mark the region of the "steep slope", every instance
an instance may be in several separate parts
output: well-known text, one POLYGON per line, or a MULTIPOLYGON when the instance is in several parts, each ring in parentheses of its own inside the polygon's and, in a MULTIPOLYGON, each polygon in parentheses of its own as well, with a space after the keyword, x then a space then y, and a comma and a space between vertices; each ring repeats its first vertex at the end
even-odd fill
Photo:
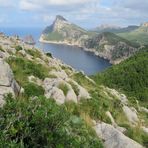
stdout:
POLYGON ((138 43, 142 45, 148 45, 148 23, 145 23, 143 24, 138 28, 130 32, 119 33, 118 35, 131 41, 137 42, 138 43))
POLYGON ((107 86, 115 88, 120 90, 120 89, 128 95, 132 97, 136 97, 138 100, 146 105, 148 104, 148 49, 143 49, 130 58, 121 63, 110 68, 101 74, 98 74, 98 76, 96 76, 95 80, 102 81, 102 83, 107 85, 107 86))
POLYGON ((98 35, 85 41, 85 42, 84 46, 88 49, 94 49, 95 54, 107 59, 110 60, 111 63, 116 64, 129 57, 138 50, 138 44, 132 43, 127 40, 120 37, 112 33, 106 32, 98 35))
MULTIPOLYGON (((0 58, 10 65, 15 79, 21 88, 21 90, 19 94, 13 98, 10 94, 2 100, 7 103, 0 109, 0 117, 1 121, 0 128, 0 147, 58 147, 86 147, 100 148, 104 147, 108 148, 112 145, 114 147, 122 147, 124 143, 127 148, 131 148, 131 144, 136 148, 142 148, 142 145, 147 146, 147 119, 144 111, 139 110, 137 106, 131 102, 129 98, 113 89, 98 84, 80 72, 76 71, 72 68, 51 56, 51 53, 45 54, 40 50, 26 44, 17 38, 13 37, 7 37, 3 34, 0 38, 0 58), (105 132, 109 130, 109 136, 105 132)), ((0 77, 2 76, 1 69, 0 70, 0 77)), ((6 92, 5 95, 6 95, 12 92, 6 92)), ((140 108, 145 109, 140 106, 140 108)))
POLYGON ((44 30, 42 35, 40 39, 41 40, 53 41, 64 42, 72 44, 75 42, 79 43, 80 38, 87 38, 88 36, 88 32, 80 27, 67 21, 66 19, 61 16, 57 15, 55 20, 51 26, 49 26, 44 30))
POLYGON ((65 44, 76 45, 83 48, 84 50, 92 52, 98 56, 102 57, 109 60, 110 62, 114 64, 118 63, 132 55, 137 49, 138 51, 138 46, 134 44, 132 44, 128 41, 111 33, 103 33, 98 35, 97 33, 93 32, 89 32, 81 28, 74 24, 70 23, 64 18, 61 16, 57 16, 53 24, 45 29, 43 32, 43 33, 40 38, 40 42, 53 43, 60 43, 65 44))

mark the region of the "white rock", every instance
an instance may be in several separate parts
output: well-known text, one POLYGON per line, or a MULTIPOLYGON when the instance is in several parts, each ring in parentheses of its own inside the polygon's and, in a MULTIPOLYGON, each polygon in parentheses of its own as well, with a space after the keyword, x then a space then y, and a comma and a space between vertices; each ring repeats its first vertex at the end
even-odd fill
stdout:
POLYGON ((146 132, 148 135, 148 128, 143 126, 142 128, 144 132, 146 132))
POLYGON ((9 65, 5 62, 3 61, 5 60, 0 59, 0 85, 2 86, 4 86, 8 87, 6 86, 10 87, 13 79, 13 75, 12 70, 11 70, 9 65))
POLYGON ((1 95, 0 100, 0 106, 2 106, 3 105, 5 101, 3 99, 6 94, 10 93, 14 96, 17 96, 18 95, 20 91, 20 87, 14 79, 14 77, 11 69, 10 68, 10 67, 4 60, 0 59, 0 97, 1 95))
POLYGON ((91 98, 87 90, 79 85, 78 87, 79 89, 79 93, 78 100, 83 99, 90 99, 91 98))
POLYGON ((147 113, 148 113, 148 109, 144 107, 140 107, 140 111, 147 113))
POLYGON ((65 96, 62 90, 58 89, 57 87, 53 87, 50 92, 51 93, 46 94, 45 96, 48 98, 53 98, 56 102, 56 103, 60 105, 65 103, 65 96), (50 94, 50 95, 49 96, 49 94, 50 94))
POLYGON ((66 101, 72 101, 76 103, 77 103, 77 97, 73 89, 70 89, 67 94, 66 97, 66 101))
POLYGON ((141 148, 144 147, 140 145, 140 144, 129 138, 122 133, 116 129, 111 125, 104 123, 97 123, 97 124, 94 128, 98 136, 99 137, 105 141, 104 143, 104 147, 107 148, 141 148))
POLYGON ((135 108, 129 108, 129 107, 124 105, 123 108, 122 108, 127 118, 131 124, 132 125, 133 124, 137 124, 137 123, 139 120, 137 114, 137 112, 135 108))
POLYGON ((59 71, 51 71, 50 74, 57 76, 57 77, 65 80, 67 77, 68 79, 68 77, 65 71, 63 70, 59 71))
POLYGON ((4 97, 5 96, 0 95, 0 108, 3 107, 4 103, 5 105, 4 97))

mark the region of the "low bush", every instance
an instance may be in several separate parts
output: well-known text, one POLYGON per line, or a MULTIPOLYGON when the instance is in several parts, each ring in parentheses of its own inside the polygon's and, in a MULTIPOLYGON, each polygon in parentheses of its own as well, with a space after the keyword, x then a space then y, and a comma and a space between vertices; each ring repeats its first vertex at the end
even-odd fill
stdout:
POLYGON ((62 148, 66 147, 73 148, 79 147, 92 148, 103 148, 102 144, 95 134, 91 128, 87 126, 81 118, 73 115, 67 112, 64 106, 58 106, 53 100, 47 99, 43 97, 40 97, 36 99, 15 99, 10 96, 6 98, 7 103, 5 104, 3 108, 0 108, 0 118, 1 122, 0 127, 0 147, 13 147, 17 148, 23 147, 21 148, 37 147, 35 148, 43 147, 47 147, 62 148))
POLYGON ((60 83, 58 87, 58 88, 62 90, 65 96, 66 96, 69 90, 68 86, 66 84, 60 83))
POLYGON ((24 92, 25 96, 30 97, 36 96, 40 96, 44 95, 44 90, 42 86, 38 86, 37 84, 32 83, 29 83, 25 84, 24 88, 25 94, 24 92))
POLYGON ((16 51, 19 51, 23 49, 20 45, 16 46, 15 47, 16 51))

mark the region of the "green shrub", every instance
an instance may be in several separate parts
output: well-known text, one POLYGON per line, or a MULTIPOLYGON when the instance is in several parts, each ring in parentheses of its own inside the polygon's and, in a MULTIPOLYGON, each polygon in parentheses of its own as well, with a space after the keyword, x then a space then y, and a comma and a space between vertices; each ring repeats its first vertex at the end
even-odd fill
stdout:
POLYGON ((66 84, 60 83, 58 87, 58 88, 62 90, 65 96, 66 96, 69 90, 68 86, 66 84))
MULTIPOLYGON (((121 63, 117 65, 115 65, 108 69, 104 72, 95 76, 94 79, 98 84, 103 84, 108 86, 112 88, 119 89, 121 90, 129 96, 132 97, 136 97, 139 101, 143 102, 148 102, 148 79, 148 50, 146 49, 147 50, 143 50, 135 54, 135 55, 121 63)), ((148 103, 144 103, 146 104, 148 103)))
POLYGON ((25 93, 24 91, 25 95, 25 96, 30 97, 36 96, 40 96, 44 95, 44 90, 42 86, 39 86, 33 83, 27 83, 24 87, 25 93))
POLYGON ((39 79, 43 79, 47 77, 48 77, 48 68, 40 64, 35 63, 35 62, 27 60, 27 59, 20 57, 10 57, 7 61, 10 65, 12 69, 17 81, 22 85, 24 85, 25 82, 28 81, 28 76, 32 75, 39 78, 39 79))
POLYGON ((26 52, 32 56, 34 57, 32 58, 41 58, 41 53, 36 49, 27 49, 26 52))
POLYGON ((16 51, 19 51, 23 49, 20 45, 19 45, 15 47, 16 51))
POLYGON ((5 104, 3 108, 0 108, 0 118, 1 122, 0 127, 0 147, 13 147, 17 148, 23 147, 21 148, 36 147, 36 148, 43 147, 53 147, 57 148, 58 147, 62 148, 66 147, 73 148, 79 147, 92 148, 103 148, 102 144, 91 129, 86 125, 82 119, 77 116, 74 116, 67 112, 63 106, 58 106, 55 102, 50 99, 47 99, 43 97, 40 97, 36 99, 15 99, 10 96, 6 98, 7 103, 5 104))
POLYGON ((5 52, 1 45, 0 46, 0 51, 5 52))
POLYGON ((50 53, 46 53, 47 56, 52 58, 52 54, 50 53))

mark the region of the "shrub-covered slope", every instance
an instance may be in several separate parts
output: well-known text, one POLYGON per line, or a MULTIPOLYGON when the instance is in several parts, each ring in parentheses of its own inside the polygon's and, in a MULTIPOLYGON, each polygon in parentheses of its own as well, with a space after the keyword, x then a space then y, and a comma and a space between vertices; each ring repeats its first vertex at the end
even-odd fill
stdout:
POLYGON ((135 54, 135 55, 121 63, 110 68, 101 74, 96 75, 95 80, 104 84, 110 87, 123 90, 125 93, 132 97, 132 96, 137 98, 137 99, 146 103, 148 103, 148 49, 145 49, 135 54))

